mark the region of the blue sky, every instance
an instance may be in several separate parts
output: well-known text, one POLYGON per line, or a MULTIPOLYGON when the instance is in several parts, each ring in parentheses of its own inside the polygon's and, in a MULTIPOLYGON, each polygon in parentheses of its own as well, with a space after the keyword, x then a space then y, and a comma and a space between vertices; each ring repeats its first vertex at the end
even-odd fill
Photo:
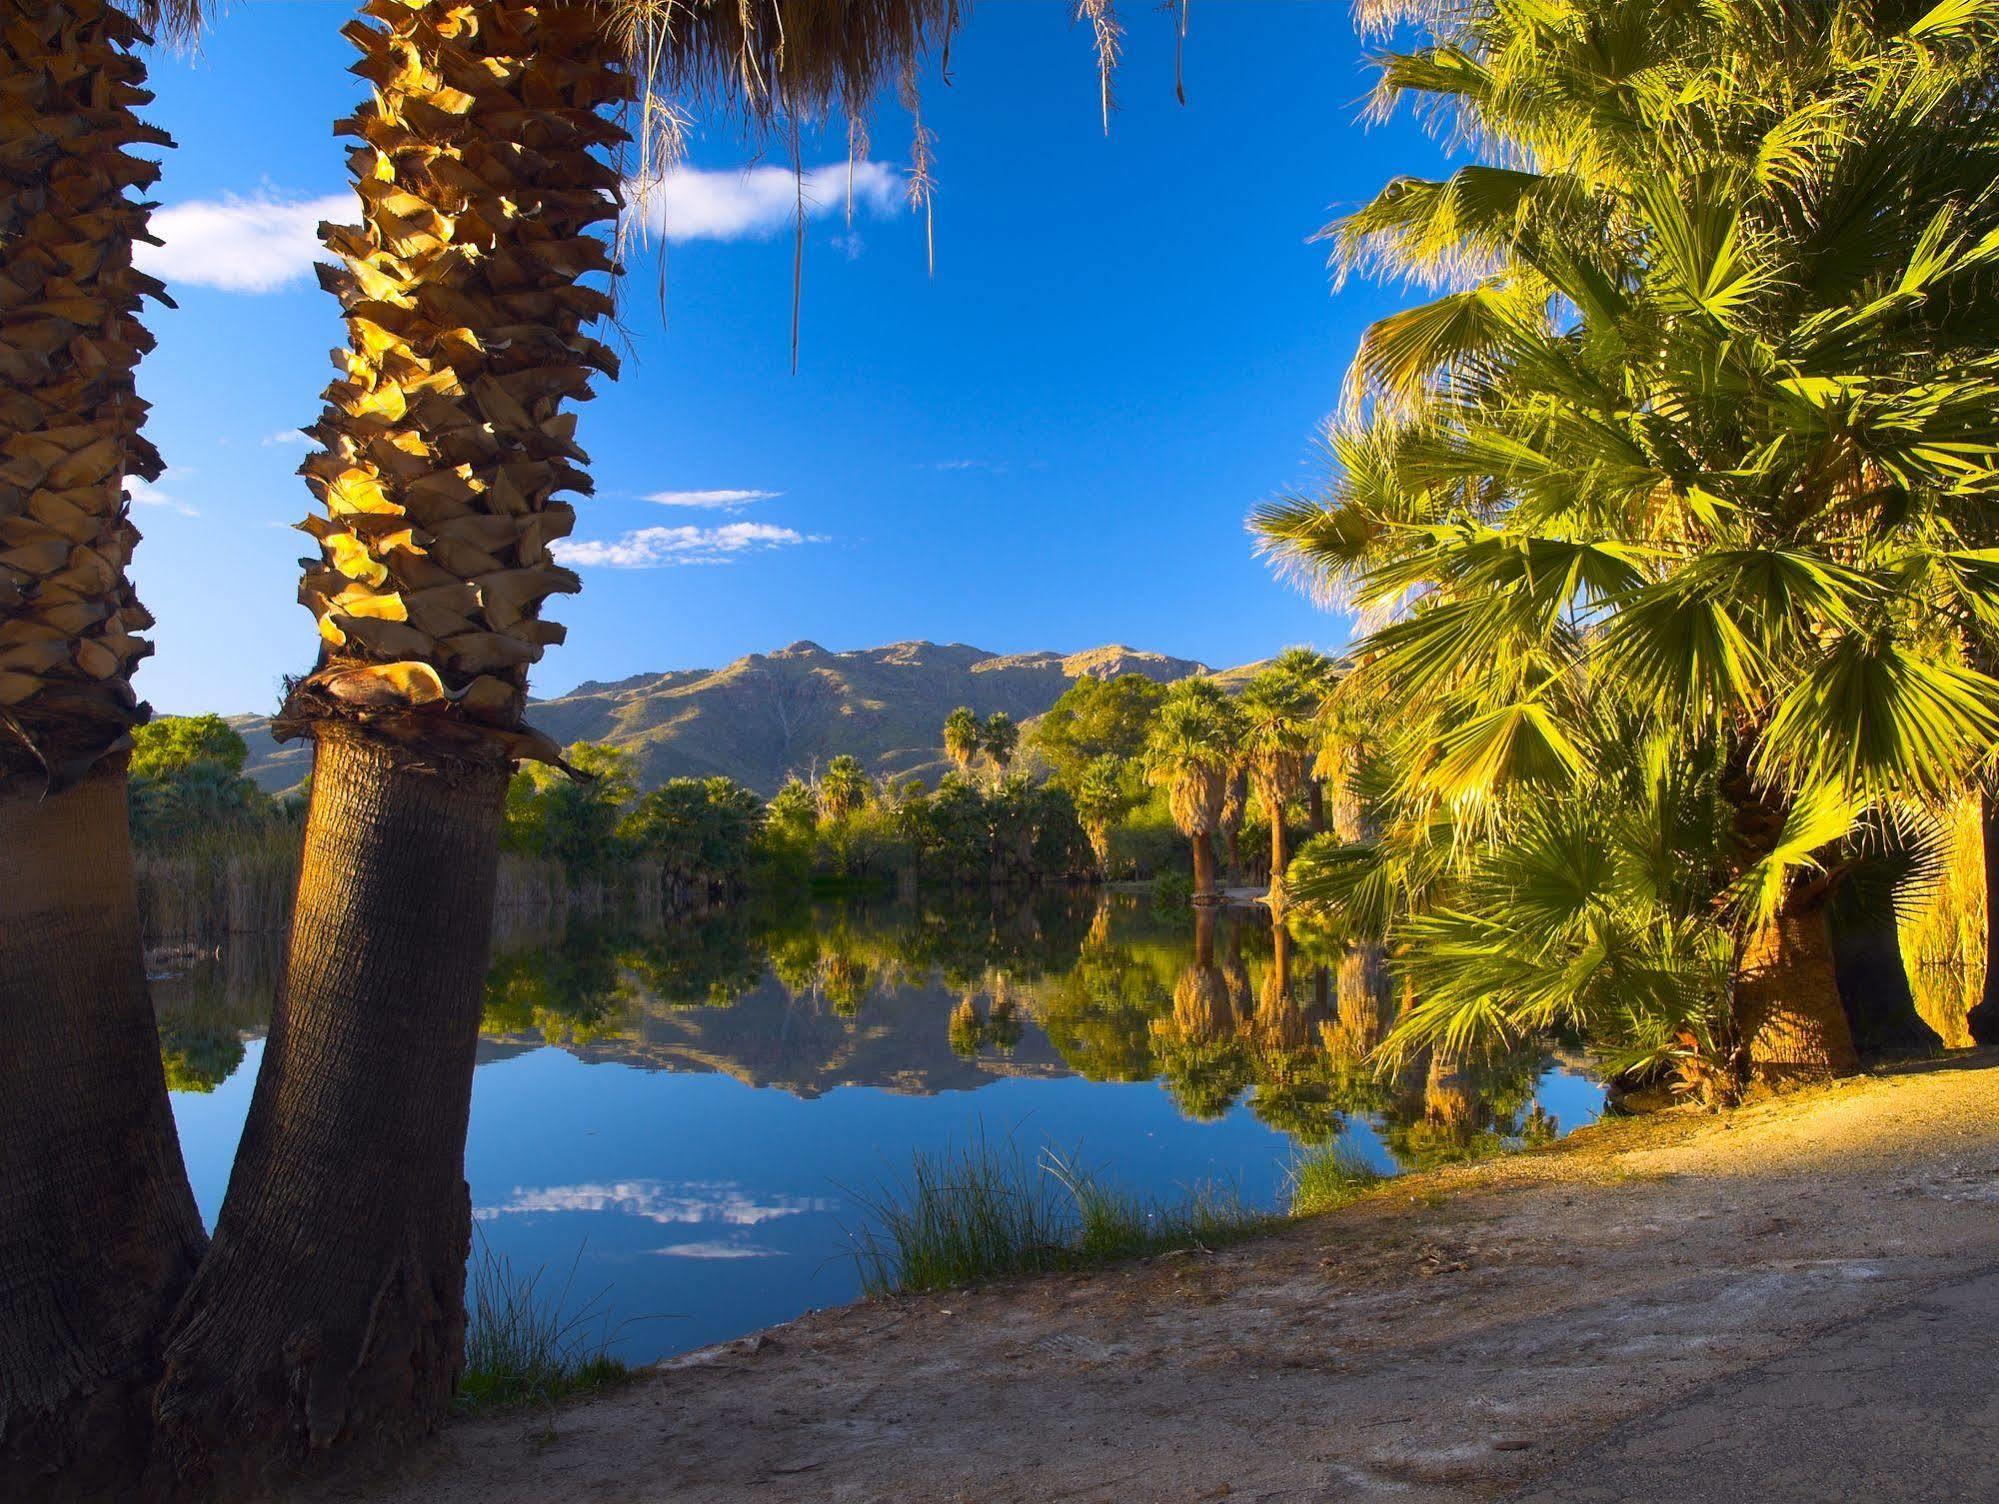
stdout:
MULTIPOLYGON (((705 666, 808 637, 836 649, 923 637, 1009 651, 1125 643, 1228 665, 1301 641, 1338 646, 1346 623, 1318 612, 1255 559, 1242 519, 1254 502, 1312 477, 1312 441, 1362 326, 1399 301, 1397 290, 1356 284, 1335 297, 1313 230, 1397 172, 1433 170, 1437 151, 1408 121, 1364 130, 1357 117, 1368 79, 1344 3, 1194 0, 1187 46, 1187 107, 1174 102, 1171 20, 1145 0, 1124 6, 1129 39, 1109 138, 1102 133, 1089 37, 1054 0, 986 0, 953 48, 951 84, 928 78, 923 109, 937 137, 936 276, 925 276, 922 222, 899 203, 910 125, 889 101, 879 111, 852 236, 835 201, 809 221, 800 370, 789 374, 790 181, 724 118, 697 119, 687 175, 672 186, 663 324, 656 241, 627 279, 627 372, 581 410, 598 496, 583 503, 573 552, 585 593, 553 603, 571 636, 537 668, 537 694, 648 670, 705 666)), ((342 328, 309 271, 312 221, 347 194, 343 145, 329 125, 358 100, 339 0, 250 0, 227 9, 197 56, 155 56, 152 118, 178 139, 158 188, 156 265, 180 306, 152 318, 160 343, 140 374, 168 475, 138 492, 140 594, 160 620, 140 690, 161 711, 270 709, 283 674, 308 667, 316 636, 293 596, 308 494, 292 472, 305 450, 284 436, 315 416, 342 328)), ((802 154, 844 185, 844 126, 802 154)))

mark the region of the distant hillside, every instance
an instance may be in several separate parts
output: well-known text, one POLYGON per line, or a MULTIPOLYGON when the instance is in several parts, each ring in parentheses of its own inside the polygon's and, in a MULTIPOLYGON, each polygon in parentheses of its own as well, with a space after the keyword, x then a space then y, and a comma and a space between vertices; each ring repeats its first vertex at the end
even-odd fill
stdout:
MULTIPOLYGON (((933 781, 948 768, 941 751, 941 722, 954 707, 967 704, 982 716, 1001 710, 1023 722, 1043 713, 1079 678, 1139 673, 1166 682, 1210 671, 1201 663, 1112 645, 1068 655, 1052 652, 1000 655, 960 644, 908 642, 838 654, 803 640, 773 654, 751 654, 723 668, 640 675, 611 684, 587 682, 568 695, 531 705, 530 721, 563 745, 585 739, 625 747, 637 755, 646 787, 671 777, 727 774, 768 795, 792 772, 804 773, 840 754, 852 754, 876 774, 919 775, 933 781)), ((266 717, 238 716, 231 721, 251 745, 250 774, 268 790, 289 788, 305 777, 310 751, 300 743, 280 748, 270 739, 266 717)))

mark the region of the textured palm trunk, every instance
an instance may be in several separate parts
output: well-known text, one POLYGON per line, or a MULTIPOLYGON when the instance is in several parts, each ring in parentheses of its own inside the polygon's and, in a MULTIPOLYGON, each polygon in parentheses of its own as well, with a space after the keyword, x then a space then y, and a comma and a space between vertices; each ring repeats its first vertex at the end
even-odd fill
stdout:
POLYGON ((146 1455, 145 1426, 161 1331, 199 1261, 205 1239, 177 1146, 142 958, 128 834, 123 759, 113 758, 63 793, 44 798, 41 779, 0 781, 0 1169, 0 1499, 119 1498, 146 1455))
POLYGON ((300 525, 319 542, 299 593, 320 623, 320 662, 290 693, 278 732, 316 740, 315 778, 285 983, 212 1252, 170 1335, 155 1438, 161 1467, 187 1484, 232 1486, 283 1473, 328 1451, 392 1450, 441 1422, 462 1362, 469 1213, 462 1164, 506 781, 515 758, 558 754, 523 724, 528 666, 563 633, 540 616, 546 596, 579 587, 549 551, 575 521, 557 493, 590 489, 568 404, 617 362, 583 327, 611 310, 608 293, 584 282, 612 265, 598 226, 617 213, 617 175, 603 154, 622 134, 600 111, 629 91, 597 6, 493 0, 370 0, 347 29, 372 98, 338 128, 360 142, 349 154, 363 222, 321 229, 340 261, 321 275, 344 309, 350 340, 302 471, 324 510, 300 525))
POLYGON ((142 64, 129 51, 145 37, 129 17, 99 0, 0 0, 0 503, 0 1499, 122 1498, 145 1448, 146 1399, 165 1317, 190 1277, 204 1240, 176 1142, 143 966, 127 824, 124 737, 145 715, 129 684, 150 620, 135 599, 125 571, 137 539, 122 492, 126 475, 157 478, 161 461, 139 432, 146 408, 135 396, 134 369, 151 343, 137 316, 159 284, 132 269, 132 242, 145 234, 147 207, 131 195, 159 173, 128 150, 172 144, 134 114, 147 101, 142 64))
POLYGON ((1734 1016, 1740 1055, 1750 1077, 1767 1082, 1782 1083, 1848 1073, 1858 1068, 1858 1057, 1837 983, 1833 955, 1822 913, 1816 908, 1789 904, 1769 927, 1749 940, 1739 957, 1735 985, 1734 1016))
POLYGON ((1989 790, 1981 795, 1981 824, 1985 897, 1985 933, 1984 978, 1980 1001, 1968 1012, 1966 1022, 1973 1039, 1979 1045, 1999 1043, 1999 802, 1989 790))
POLYGON ((1211 833, 1201 830, 1193 835, 1192 842, 1194 901, 1198 904, 1212 904, 1219 901, 1216 880, 1216 865, 1211 833))
POLYGON ((230 1492, 265 1482, 321 1451, 358 1442, 389 1450, 433 1429, 445 1416, 462 1360, 470 1212, 462 1163, 484 979, 489 957, 504 768, 424 764, 406 752, 347 735, 323 735, 318 745, 287 971, 215 1240, 171 1334, 157 1405, 158 1456, 179 1483, 230 1492))
POLYGON ((1271 810, 1271 832, 1270 869, 1267 897, 1267 903, 1274 916, 1281 916, 1288 906, 1286 880, 1289 856, 1287 831, 1281 802, 1266 800, 1266 808, 1271 810))
POLYGON ((1323 780, 1315 776, 1308 781, 1307 788, 1308 819, 1311 832, 1315 835, 1324 835, 1327 830, 1326 809, 1323 780))
POLYGON ((1928 1054, 1941 1048, 1943 1041, 1918 1013, 1902 950, 1893 902, 1865 886, 1848 882, 1837 891, 1826 909, 1825 918, 1838 990, 1856 1050, 1864 1058, 1928 1054))

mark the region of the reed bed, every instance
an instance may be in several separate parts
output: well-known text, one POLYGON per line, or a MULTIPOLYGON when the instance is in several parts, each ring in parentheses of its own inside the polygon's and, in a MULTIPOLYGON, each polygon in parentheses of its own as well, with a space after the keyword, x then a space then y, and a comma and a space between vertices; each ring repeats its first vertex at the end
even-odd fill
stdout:
POLYGON ((997 1144, 980 1135, 964 1146, 914 1154, 908 1176, 857 1197, 867 1220, 852 1236, 862 1287, 869 1296, 957 1288, 998 1278, 1088 1267, 1128 1258, 1215 1247, 1270 1229, 1284 1219, 1248 1205, 1228 1187, 1197 1186, 1178 1202, 1161 1203, 1108 1183, 1071 1157, 1049 1151, 1030 1158, 1012 1139, 997 1144))
POLYGON ((467 1301, 466 1365, 459 1382, 457 1400, 462 1409, 488 1409, 528 1403, 547 1404, 566 1397, 599 1391, 631 1378, 632 1369, 609 1351, 615 1334, 602 1310, 603 1294, 578 1302, 574 1297, 574 1281, 582 1250, 559 1288, 545 1283, 546 1266, 522 1273, 478 1235, 468 1274, 467 1301))
POLYGON ((1367 1196, 1390 1178, 1366 1163, 1345 1146, 1336 1142, 1299 1153, 1287 1172, 1290 1214, 1295 1219, 1337 1210, 1367 1196))

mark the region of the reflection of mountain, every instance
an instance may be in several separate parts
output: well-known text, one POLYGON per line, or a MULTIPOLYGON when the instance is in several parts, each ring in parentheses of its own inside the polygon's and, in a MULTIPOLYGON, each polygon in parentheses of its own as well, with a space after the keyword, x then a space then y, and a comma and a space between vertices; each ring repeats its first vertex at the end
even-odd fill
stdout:
MULTIPOLYGON (((973 1089, 1005 1077, 1054 1078, 1072 1074, 1040 1029, 1028 1027, 1008 1056, 988 1050, 969 1060, 952 1051, 947 1024, 957 997, 939 985, 912 985, 872 993, 854 1019, 843 1018, 819 1000, 794 996, 783 984, 768 976, 729 1007, 635 1008, 617 1036, 558 1046, 586 1063, 615 1063, 651 1070, 726 1074, 749 1085, 774 1087, 807 1099, 843 1086, 864 1086, 912 1096, 973 1089)), ((480 1041, 481 1063, 540 1045, 539 1036, 511 1034, 480 1041)))
MULTIPOLYGON (((749 655, 721 668, 637 675, 614 683, 585 683, 567 695, 534 704, 531 719, 558 742, 605 741, 635 753, 645 786, 676 776, 729 775, 768 795, 792 772, 802 772, 844 753, 859 757, 871 772, 939 776, 946 768, 940 741, 942 721, 955 706, 968 705, 982 715, 1003 710, 1019 722, 1041 715, 1077 679, 1139 673, 1166 683, 1206 670, 1200 663, 1114 645, 1072 654, 1033 652, 1001 655, 960 644, 906 642, 870 649, 834 653, 812 642, 799 642, 774 653, 749 655)), ((248 773, 268 790, 296 785, 310 767, 307 743, 275 744, 264 716, 238 716, 231 721, 252 747, 248 773)))

